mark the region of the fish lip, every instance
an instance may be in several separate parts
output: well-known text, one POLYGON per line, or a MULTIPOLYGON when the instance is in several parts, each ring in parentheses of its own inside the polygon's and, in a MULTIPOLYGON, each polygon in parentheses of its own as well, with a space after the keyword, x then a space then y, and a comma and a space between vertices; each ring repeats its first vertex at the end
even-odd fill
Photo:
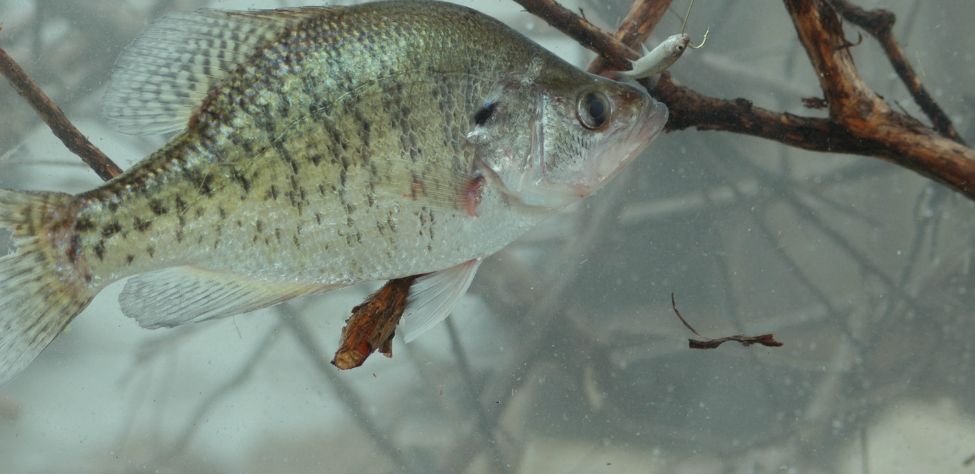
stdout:
POLYGON ((590 188, 595 189, 612 179, 617 175, 645 149, 650 143, 663 129, 669 117, 669 110, 665 105, 647 94, 645 98, 647 102, 628 131, 613 140, 614 142, 627 144, 618 151, 622 158, 618 160, 606 159, 598 163, 594 175, 595 179, 590 188))

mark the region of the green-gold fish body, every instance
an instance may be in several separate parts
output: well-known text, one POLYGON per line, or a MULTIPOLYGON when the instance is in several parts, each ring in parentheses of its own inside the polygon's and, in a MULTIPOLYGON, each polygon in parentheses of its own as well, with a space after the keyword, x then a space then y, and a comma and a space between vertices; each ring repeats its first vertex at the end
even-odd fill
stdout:
POLYGON ((413 297, 404 322, 419 320, 409 338, 443 318, 468 286, 481 259, 504 247, 545 217, 598 189, 641 151, 663 127, 668 112, 641 88, 590 75, 572 66, 492 18, 465 8, 437 2, 382 2, 350 7, 318 7, 246 12, 203 11, 166 17, 128 47, 120 58, 105 102, 104 115, 121 130, 132 133, 178 132, 168 144, 114 180, 78 196, 0 190, 0 226, 12 228, 18 253, 0 259, 0 289, 13 288, 0 298, 0 382, 25 367, 106 284, 132 275, 120 297, 123 312, 148 327, 170 326, 250 311, 298 296, 365 281, 431 273, 435 276, 416 286, 433 290, 413 297))

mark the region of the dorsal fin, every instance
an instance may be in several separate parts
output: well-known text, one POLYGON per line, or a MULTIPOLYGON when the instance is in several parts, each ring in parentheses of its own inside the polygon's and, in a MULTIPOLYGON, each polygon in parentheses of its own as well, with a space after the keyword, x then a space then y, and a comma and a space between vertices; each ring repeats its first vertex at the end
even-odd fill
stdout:
POLYGON ((209 10, 170 14, 157 21, 144 33, 123 50, 115 65, 102 107, 102 115, 120 132, 132 134, 167 133, 183 129, 210 89, 246 60, 262 43, 275 37, 289 27, 307 18, 320 15, 336 7, 303 7, 299 8, 258 11, 231 11, 209 10))

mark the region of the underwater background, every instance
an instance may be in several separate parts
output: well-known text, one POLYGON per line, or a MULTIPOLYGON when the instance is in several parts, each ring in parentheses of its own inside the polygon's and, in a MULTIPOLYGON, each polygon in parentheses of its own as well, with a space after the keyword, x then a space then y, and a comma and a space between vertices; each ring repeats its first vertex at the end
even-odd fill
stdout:
MULTIPOLYGON (((122 284, 111 285, 19 376, 0 389, 0 471, 16 473, 131 472, 581 472, 740 473, 974 472, 975 443, 975 279, 975 207, 969 200, 913 172, 874 158, 808 152, 744 135, 689 130, 662 135, 607 188, 485 261, 459 309, 444 323, 409 345, 396 338, 391 359, 373 355, 363 367, 342 373, 329 364, 348 311, 379 285, 352 287, 246 315, 169 330, 145 330, 120 313, 116 299, 122 284), (688 332, 670 309, 674 292, 682 314, 705 336, 774 333, 784 347, 724 345, 710 352, 687 349, 688 332)), ((155 17, 202 7, 237 9, 295 6, 299 2, 158 0, 106 1, 0 0, 0 45, 17 60, 93 142, 125 168, 164 144, 165 136, 133 137, 114 132, 97 114, 115 58, 155 17)), ((675 79, 703 93, 722 98, 746 97, 762 108, 825 117, 825 112, 803 108, 802 97, 821 97, 820 87, 781 2, 698 2, 687 28, 695 42, 710 27, 706 47, 688 52, 672 69, 675 79)), ((858 0, 858 5, 896 12, 895 34, 921 78, 967 141, 975 143, 974 9, 969 1, 858 0)), ((61 144, 5 81, 0 87, 0 188, 81 192, 101 181, 61 144)), ((465 2, 509 24, 582 68, 594 55, 510 1, 465 2)), ((865 35, 851 50, 863 78, 892 105, 923 117, 874 40, 865 35)), ((629 0, 561 2, 611 32, 630 7, 629 0)), ((676 1, 647 44, 649 48, 680 29, 686 3, 676 1)), ((860 30, 848 24, 847 37, 855 44, 860 30)), ((10 247, 8 236, 0 233, 0 254, 10 247)))

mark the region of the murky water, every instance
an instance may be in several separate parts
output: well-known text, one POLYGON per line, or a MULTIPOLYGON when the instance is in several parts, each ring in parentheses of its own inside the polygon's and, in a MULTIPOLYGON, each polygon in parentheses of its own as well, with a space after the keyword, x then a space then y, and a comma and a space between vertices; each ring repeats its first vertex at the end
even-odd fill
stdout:
MULTIPOLYGON (((145 331, 118 312, 118 285, 109 288, 18 378, 0 389, 0 471, 7 472, 892 472, 972 472, 964 463, 975 453, 975 336, 973 277, 975 207, 966 199, 912 172, 873 158, 812 153, 729 133, 684 131, 660 137, 617 181, 576 209, 554 219, 484 264, 462 306, 448 321, 408 346, 397 339, 392 360, 375 356, 360 369, 342 373, 328 365, 346 315, 373 287, 355 287, 244 316, 172 330, 145 331), (676 293, 682 314, 705 336, 774 332, 782 348, 725 346, 709 352, 687 349, 688 333, 670 309, 670 292, 676 293)), ((69 2, 0 1, 0 44, 26 68, 95 143, 126 167, 161 145, 162 137, 127 137, 108 128, 95 112, 116 55, 154 16, 204 5, 191 1, 69 2)), ((710 96, 748 98, 760 107, 818 117, 825 112, 803 108, 801 98, 821 94, 783 5, 698 1, 688 26, 695 39, 710 25, 707 47, 687 54, 674 69, 676 79, 710 96)), ((964 0, 939 2, 883 1, 899 18, 894 30, 923 80, 969 142, 974 142, 975 64, 973 60, 975 9, 964 0)), ((25 103, 4 83, 0 88, 0 187, 78 192, 100 181, 53 137, 25 103)), ((592 55, 511 2, 494 1, 475 4, 581 66, 592 55)), ((922 117, 874 41, 865 36, 853 54, 867 82, 897 107, 922 117)), ((629 8, 629 0, 579 2, 589 20, 612 29, 629 8)), ((210 2, 216 8, 270 8, 286 2, 210 2)), ((680 29, 679 15, 667 15, 652 43, 680 29)), ((850 25, 846 34, 855 43, 859 31, 850 25)))

